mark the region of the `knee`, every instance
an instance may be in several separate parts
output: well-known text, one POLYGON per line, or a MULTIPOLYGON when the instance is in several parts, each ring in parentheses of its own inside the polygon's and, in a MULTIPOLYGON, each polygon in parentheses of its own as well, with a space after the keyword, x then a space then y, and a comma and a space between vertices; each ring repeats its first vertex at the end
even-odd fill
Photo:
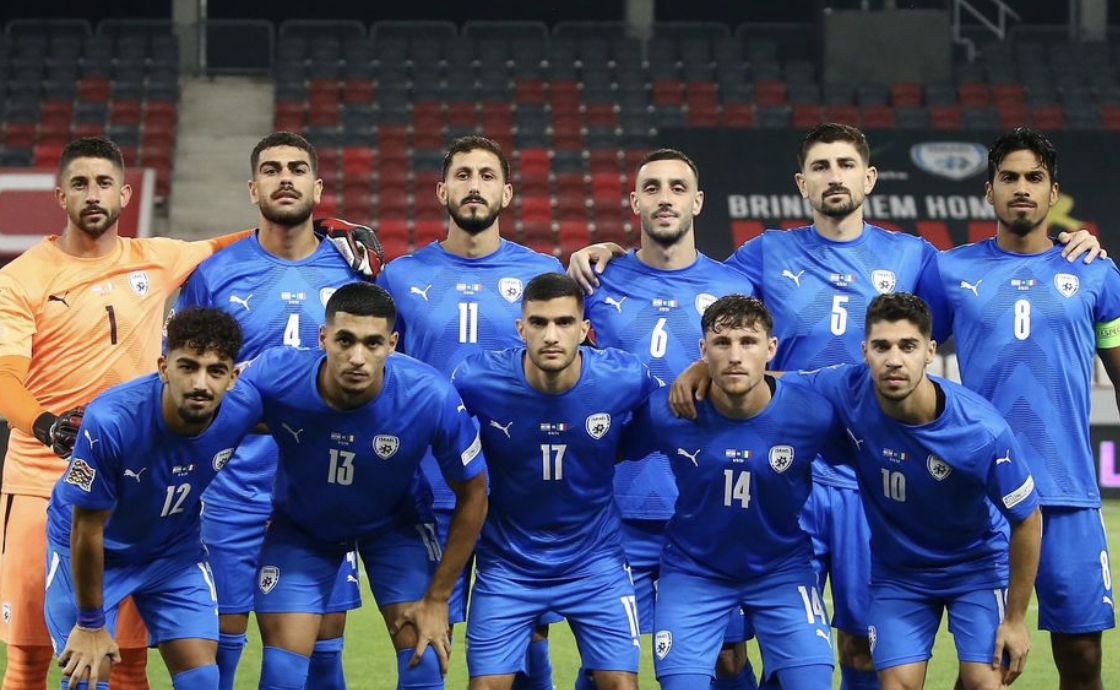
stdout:
POLYGON ((1101 634, 1083 635, 1064 635, 1054 634, 1052 640, 1055 664, 1063 681, 1091 681, 1100 677, 1102 664, 1101 634))
POLYGON ((346 612, 326 614, 320 622, 317 639, 322 640, 327 640, 342 637, 344 633, 346 621, 346 612))
POLYGON ((531 642, 538 642, 544 640, 548 640, 549 634, 549 625, 539 625, 534 628, 531 638, 531 642))
POLYGON ((870 648, 869 640, 865 637, 859 637, 838 629, 837 634, 838 657, 841 664, 860 671, 875 671, 870 648))

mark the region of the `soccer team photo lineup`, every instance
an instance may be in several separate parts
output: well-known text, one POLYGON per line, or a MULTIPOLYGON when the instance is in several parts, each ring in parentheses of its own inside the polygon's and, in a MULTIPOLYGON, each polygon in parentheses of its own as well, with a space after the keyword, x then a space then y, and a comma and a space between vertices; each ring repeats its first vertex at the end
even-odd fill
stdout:
POLYGON ((867 136, 854 126, 826 122, 807 131, 778 172, 812 209, 812 224, 758 234, 721 261, 696 249, 705 200, 702 174, 687 151, 654 147, 629 172, 635 247, 603 242, 572 251, 567 264, 502 236, 502 220, 517 191, 502 145, 481 135, 459 137, 446 149, 433 194, 446 216, 446 236, 387 261, 376 228, 312 214, 324 191, 316 148, 299 134, 278 130, 245 152, 257 227, 202 241, 122 236, 119 219, 133 198, 121 149, 104 136, 72 139, 62 151, 55 192, 67 225, 0 268, 0 413, 12 429, 3 467, 0 579, 6 690, 43 689, 57 667, 62 688, 140 690, 165 672, 147 665, 149 647, 158 650, 175 690, 231 690, 248 639, 258 638, 260 690, 346 689, 342 642, 363 604, 377 606, 397 660, 386 657, 382 688, 443 688, 452 666, 465 664, 470 689, 554 688, 549 629, 566 620, 578 648, 575 689, 637 689, 642 656, 653 663, 645 688, 921 689, 943 616, 959 663, 948 682, 964 690, 996 690, 1040 672, 1031 645, 1049 646, 1061 689, 1103 689, 1114 598, 1089 421, 1096 357, 1112 383, 1120 383, 1120 273, 1092 233, 1052 229, 1046 218, 1059 199, 1059 153, 1043 133, 1016 127, 990 142, 981 192, 994 213, 990 237, 946 251, 864 220, 865 201, 878 179, 867 136), (927 373, 951 338, 960 376, 927 373))

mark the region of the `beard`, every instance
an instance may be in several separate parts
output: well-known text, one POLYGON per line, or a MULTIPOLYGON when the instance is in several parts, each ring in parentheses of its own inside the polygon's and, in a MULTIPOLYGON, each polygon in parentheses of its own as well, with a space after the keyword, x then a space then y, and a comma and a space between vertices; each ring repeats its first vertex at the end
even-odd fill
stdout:
POLYGON ((459 228, 471 235, 476 235, 491 228, 501 213, 500 206, 492 210, 488 204, 485 208, 488 212, 483 214, 483 209, 476 207, 463 211, 463 202, 470 200, 482 200, 478 197, 467 197, 456 206, 449 201, 446 206, 449 215, 459 228))
POLYGON ((864 201, 864 197, 858 198, 858 200, 850 190, 844 189, 848 197, 846 201, 837 205, 835 204, 829 204, 826 200, 829 191, 822 193, 819 205, 815 205, 813 209, 825 216, 833 218, 844 218, 854 213, 857 209, 861 207, 864 201))
POLYGON ((675 230, 661 229, 655 226, 655 219, 651 216, 647 217, 643 216, 641 220, 643 234, 662 247, 671 247, 678 243, 692 228, 692 217, 680 218, 680 222, 675 230))
POLYGON ((287 207, 279 207, 264 203, 258 204, 262 216, 271 223, 287 227, 294 227, 304 223, 312 216, 313 204, 311 199, 301 198, 299 204, 287 207))
POLYGON ((1033 219, 1026 215, 1020 214, 1016 214, 1010 217, 1002 217, 997 214, 998 220, 1011 232, 1019 237, 1024 237, 1029 234, 1045 222, 1046 216, 1037 219, 1033 219))
MULTIPOLYGON (((121 214, 121 209, 117 208, 111 211, 102 207, 96 207, 96 209, 104 214, 102 218, 96 221, 86 218, 79 213, 76 217, 71 216, 71 223, 76 227, 92 239, 99 239, 108 229, 116 224, 121 214)), ((93 209, 87 207, 82 211, 88 211, 93 209)))
POLYGON ((210 420, 214 413, 214 407, 208 407, 204 409, 194 409, 184 404, 177 408, 178 415, 183 422, 188 424, 195 425, 201 424, 210 420))

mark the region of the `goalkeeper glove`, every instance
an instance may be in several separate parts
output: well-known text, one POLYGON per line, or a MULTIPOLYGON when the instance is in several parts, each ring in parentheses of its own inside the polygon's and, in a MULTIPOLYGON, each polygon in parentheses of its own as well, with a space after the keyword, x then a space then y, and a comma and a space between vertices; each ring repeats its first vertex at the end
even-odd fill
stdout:
POLYGON ((33 423, 33 433, 36 438, 61 458, 69 458, 75 445, 85 407, 79 406, 57 416, 48 412, 41 414, 33 423))
POLYGON ((368 279, 376 278, 385 262, 382 248, 375 231, 370 227, 354 224, 338 218, 321 218, 313 220, 315 232, 331 243, 353 269, 368 279))

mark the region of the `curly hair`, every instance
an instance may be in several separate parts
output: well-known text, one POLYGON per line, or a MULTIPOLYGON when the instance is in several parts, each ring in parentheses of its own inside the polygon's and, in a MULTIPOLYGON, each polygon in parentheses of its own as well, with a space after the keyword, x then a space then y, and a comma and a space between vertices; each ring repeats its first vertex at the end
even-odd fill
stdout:
POLYGON ((167 323, 166 352, 186 348, 198 354, 214 350, 221 358, 236 361, 242 346, 242 334, 240 326, 234 318, 220 309, 212 308, 193 307, 172 315, 167 323))

